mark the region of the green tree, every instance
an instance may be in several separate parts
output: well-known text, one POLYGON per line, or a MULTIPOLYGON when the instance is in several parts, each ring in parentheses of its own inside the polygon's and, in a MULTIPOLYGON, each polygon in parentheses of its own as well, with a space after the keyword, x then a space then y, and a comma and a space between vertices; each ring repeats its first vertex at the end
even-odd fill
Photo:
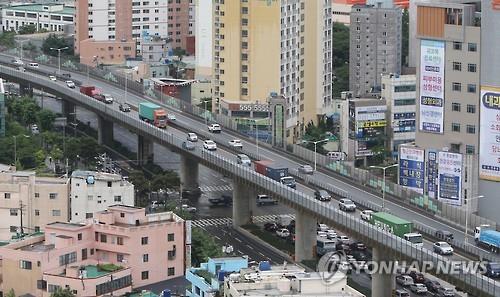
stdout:
POLYGON ((41 167, 45 165, 45 162, 46 154, 44 150, 41 149, 35 152, 35 161, 37 165, 37 167, 41 167))
POLYGON ((35 24, 27 24, 22 26, 18 29, 18 33, 21 35, 28 34, 32 34, 36 32, 37 32, 37 28, 35 24))
POLYGON ((52 130, 54 122, 56 118, 56 116, 52 111, 44 109, 38 111, 36 115, 37 121, 42 131, 48 131, 52 130))
POLYGON ((68 43, 64 37, 59 37, 54 34, 50 34, 44 41, 42 45, 42 50, 45 54, 57 57, 59 52, 55 50, 51 50, 51 48, 57 48, 55 49, 61 48, 68 47, 68 49, 63 51, 61 51, 61 55, 73 55, 73 47, 68 43))
POLYGON ((180 183, 180 179, 177 173, 172 171, 168 171, 163 174, 159 175, 156 175, 151 182, 151 190, 153 191, 157 191, 161 189, 166 190, 164 189, 171 188, 179 188, 180 183))
POLYGON ((192 228, 192 266, 197 267, 202 263, 208 261, 209 256, 211 258, 218 257, 222 256, 222 246, 221 246, 215 242, 213 237, 212 237, 202 230, 198 228, 192 228))
POLYGON ((332 33, 334 40, 332 44, 332 52, 333 56, 332 63, 334 68, 339 67, 349 62, 349 54, 350 40, 349 38, 350 32, 348 27, 341 23, 333 23, 332 29, 332 33))
POLYGON ((135 170, 129 173, 129 181, 133 184, 134 184, 135 189, 140 196, 146 194, 148 190, 149 192, 149 185, 147 180, 145 177, 143 172, 138 170, 135 170))
POLYGON ((16 46, 15 37, 16 33, 13 31, 7 31, 0 34, 0 45, 9 48, 15 48, 16 46))
POLYGON ((7 292, 6 297, 16 297, 15 293, 13 289, 10 289, 8 293, 7 292))
POLYGON ((63 156, 63 152, 59 147, 55 146, 54 146, 50 152, 49 156, 50 155, 54 161, 58 160, 62 160, 63 156))
POLYGON ((340 97, 341 93, 341 92, 349 90, 349 64, 345 64, 341 66, 334 69, 334 80, 332 89, 333 97, 340 97))
POLYGON ((69 288, 64 289, 58 288, 56 288, 58 289, 49 296, 54 297, 75 297, 75 296, 69 288))
POLYGON ((409 13, 407 9, 403 10, 402 21, 402 66, 408 66, 409 46, 409 13))
POLYGON ((187 51, 186 50, 179 47, 178 47, 174 49, 173 50, 173 55, 174 55, 180 58, 179 59, 181 62, 183 58, 183 57, 187 55, 187 51))

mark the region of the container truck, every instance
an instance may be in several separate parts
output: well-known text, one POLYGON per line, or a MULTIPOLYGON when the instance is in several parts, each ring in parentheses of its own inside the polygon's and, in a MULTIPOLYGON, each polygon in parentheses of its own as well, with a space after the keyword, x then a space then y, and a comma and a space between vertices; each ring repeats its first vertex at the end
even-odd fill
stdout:
POLYGON ((487 248, 493 252, 498 253, 500 250, 500 232, 495 230, 489 225, 482 225, 475 228, 474 233, 475 240, 477 245, 483 246, 487 248))
POLYGON ((288 171, 288 167, 275 163, 269 160, 254 161, 255 167, 255 171, 285 185, 292 188, 296 188, 296 184, 294 178, 289 175, 288 171))
POLYGON ((411 222, 401 219, 400 218, 385 212, 380 212, 371 214, 370 223, 372 224, 399 237, 404 238, 404 235, 412 232, 413 226, 411 222))
POLYGON ((167 114, 165 110, 161 107, 153 103, 147 102, 140 102, 139 105, 139 118, 144 121, 153 125, 159 128, 166 128, 167 124, 167 114))
POLYGON ((80 86, 80 93, 84 94, 97 100, 100 101, 105 102, 104 97, 101 90, 91 85, 84 85, 80 86))

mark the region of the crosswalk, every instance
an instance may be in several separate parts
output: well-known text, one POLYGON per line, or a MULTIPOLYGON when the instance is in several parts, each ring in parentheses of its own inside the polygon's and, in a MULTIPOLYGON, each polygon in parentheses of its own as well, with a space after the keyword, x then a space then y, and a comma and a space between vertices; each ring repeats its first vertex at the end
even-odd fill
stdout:
POLYGON ((200 188, 202 192, 219 192, 232 191, 232 186, 228 184, 224 184, 226 185, 221 185, 205 186, 201 186, 200 188))
MULTIPOLYGON (((201 219, 192 221, 192 225, 197 227, 218 226, 223 226, 225 225, 230 226, 232 223, 232 218, 226 218, 228 217, 224 218, 219 218, 201 219)), ((264 215, 260 216, 253 216, 252 219, 253 223, 261 223, 272 222, 276 221, 277 215, 264 215)), ((293 219, 296 217, 292 214, 286 214, 289 216, 293 219)))

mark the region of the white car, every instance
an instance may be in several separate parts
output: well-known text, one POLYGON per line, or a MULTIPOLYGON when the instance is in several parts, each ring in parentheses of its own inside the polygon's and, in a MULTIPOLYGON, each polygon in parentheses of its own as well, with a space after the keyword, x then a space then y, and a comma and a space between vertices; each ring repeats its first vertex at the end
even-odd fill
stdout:
POLYGON ((207 150, 214 150, 214 152, 217 148, 217 146, 215 142, 211 140, 205 140, 203 143, 203 148, 207 150))
POLYGON ((176 118, 175 114, 168 114, 167 117, 168 120, 171 121, 175 121, 176 119, 176 118))
POLYGON ((325 224, 318 224, 317 229, 319 231, 325 231, 329 230, 329 227, 325 224))
POLYGON ((327 238, 328 234, 327 232, 323 231, 317 231, 317 237, 320 237, 327 238))
POLYGON ((187 136, 187 140, 193 142, 197 142, 198 140, 198 138, 196 134, 194 133, 188 133, 187 136))
POLYGON ((345 199, 339 199, 339 206, 340 210, 346 211, 352 211, 352 212, 356 210, 356 206, 352 200, 343 198, 345 199))
POLYGON ((288 229, 284 228, 280 229, 279 228, 276 232, 276 234, 278 237, 285 238, 290 236, 290 231, 288 229))
POLYGON ((300 165, 298 168, 298 172, 304 174, 313 174, 314 172, 313 167, 309 165, 300 165))
POLYGON ((37 134, 41 133, 40 132, 38 126, 35 124, 34 123, 31 127, 31 133, 36 135, 37 134))
POLYGON ((208 127, 208 131, 212 133, 221 133, 221 126, 218 124, 210 124, 208 127))
POLYGON ((229 145, 235 148, 242 149, 243 145, 240 139, 229 140, 229 145))
POLYGON ((372 217, 373 211, 371 210, 363 210, 360 215, 361 219, 365 221, 370 221, 371 219, 371 215, 372 217))
POLYGON ((348 236, 344 235, 340 235, 336 238, 339 240, 343 243, 349 243, 350 240, 348 236))
POLYGON ((68 87, 71 88, 75 88, 76 86, 74 82, 70 80, 68 80, 65 82, 68 87))
POLYGON ((109 94, 103 94, 104 100, 105 103, 108 104, 112 104, 114 102, 114 98, 109 94))
POLYGON ((333 240, 337 239, 338 238, 338 234, 334 231, 332 230, 328 230, 327 233, 327 238, 333 240))
MULTIPOLYGON (((190 206, 186 204, 182 204, 180 209, 187 212, 194 213, 197 211, 196 207, 190 206)), ((179 207, 176 207, 177 210, 179 210, 179 207)))
POLYGON ((446 242, 442 241, 438 242, 435 242, 433 245, 434 252, 435 252, 442 255, 452 255, 454 251, 452 246, 446 242))
POLYGON ((237 164, 249 166, 253 165, 252 164, 251 160, 247 155, 243 154, 238 154, 237 157, 237 164))
POLYGON ((49 78, 51 81, 57 81, 57 80, 56 76, 52 75, 50 75, 49 78))
POLYGON ((420 283, 415 283, 411 285, 410 286, 410 290, 415 293, 418 294, 426 294, 428 290, 426 286, 424 284, 420 283))
POLYGON ((23 66, 24 64, 24 62, 22 60, 18 59, 14 59, 13 61, 12 59, 12 63, 17 66, 23 66))

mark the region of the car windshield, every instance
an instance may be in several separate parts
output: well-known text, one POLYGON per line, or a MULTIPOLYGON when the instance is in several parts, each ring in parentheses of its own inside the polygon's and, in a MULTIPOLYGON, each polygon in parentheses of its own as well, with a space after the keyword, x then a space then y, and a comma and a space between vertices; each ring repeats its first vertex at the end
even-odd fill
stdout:
POLYGON ((328 197, 330 195, 324 190, 320 190, 319 192, 320 196, 324 197, 328 197))
POLYGON ((243 161, 249 161, 250 160, 248 156, 244 155, 239 155, 240 159, 243 161))
POLYGON ((206 141, 206 144, 211 145, 216 144, 212 141, 206 141))
POLYGON ((166 118, 166 116, 164 115, 156 117, 159 119, 157 120, 165 120, 166 118))
POLYGON ((352 204, 354 203, 350 200, 346 199, 345 201, 344 199, 344 204, 352 204))
POLYGON ((442 242, 441 241, 440 246, 446 248, 451 247, 448 243, 442 242))

